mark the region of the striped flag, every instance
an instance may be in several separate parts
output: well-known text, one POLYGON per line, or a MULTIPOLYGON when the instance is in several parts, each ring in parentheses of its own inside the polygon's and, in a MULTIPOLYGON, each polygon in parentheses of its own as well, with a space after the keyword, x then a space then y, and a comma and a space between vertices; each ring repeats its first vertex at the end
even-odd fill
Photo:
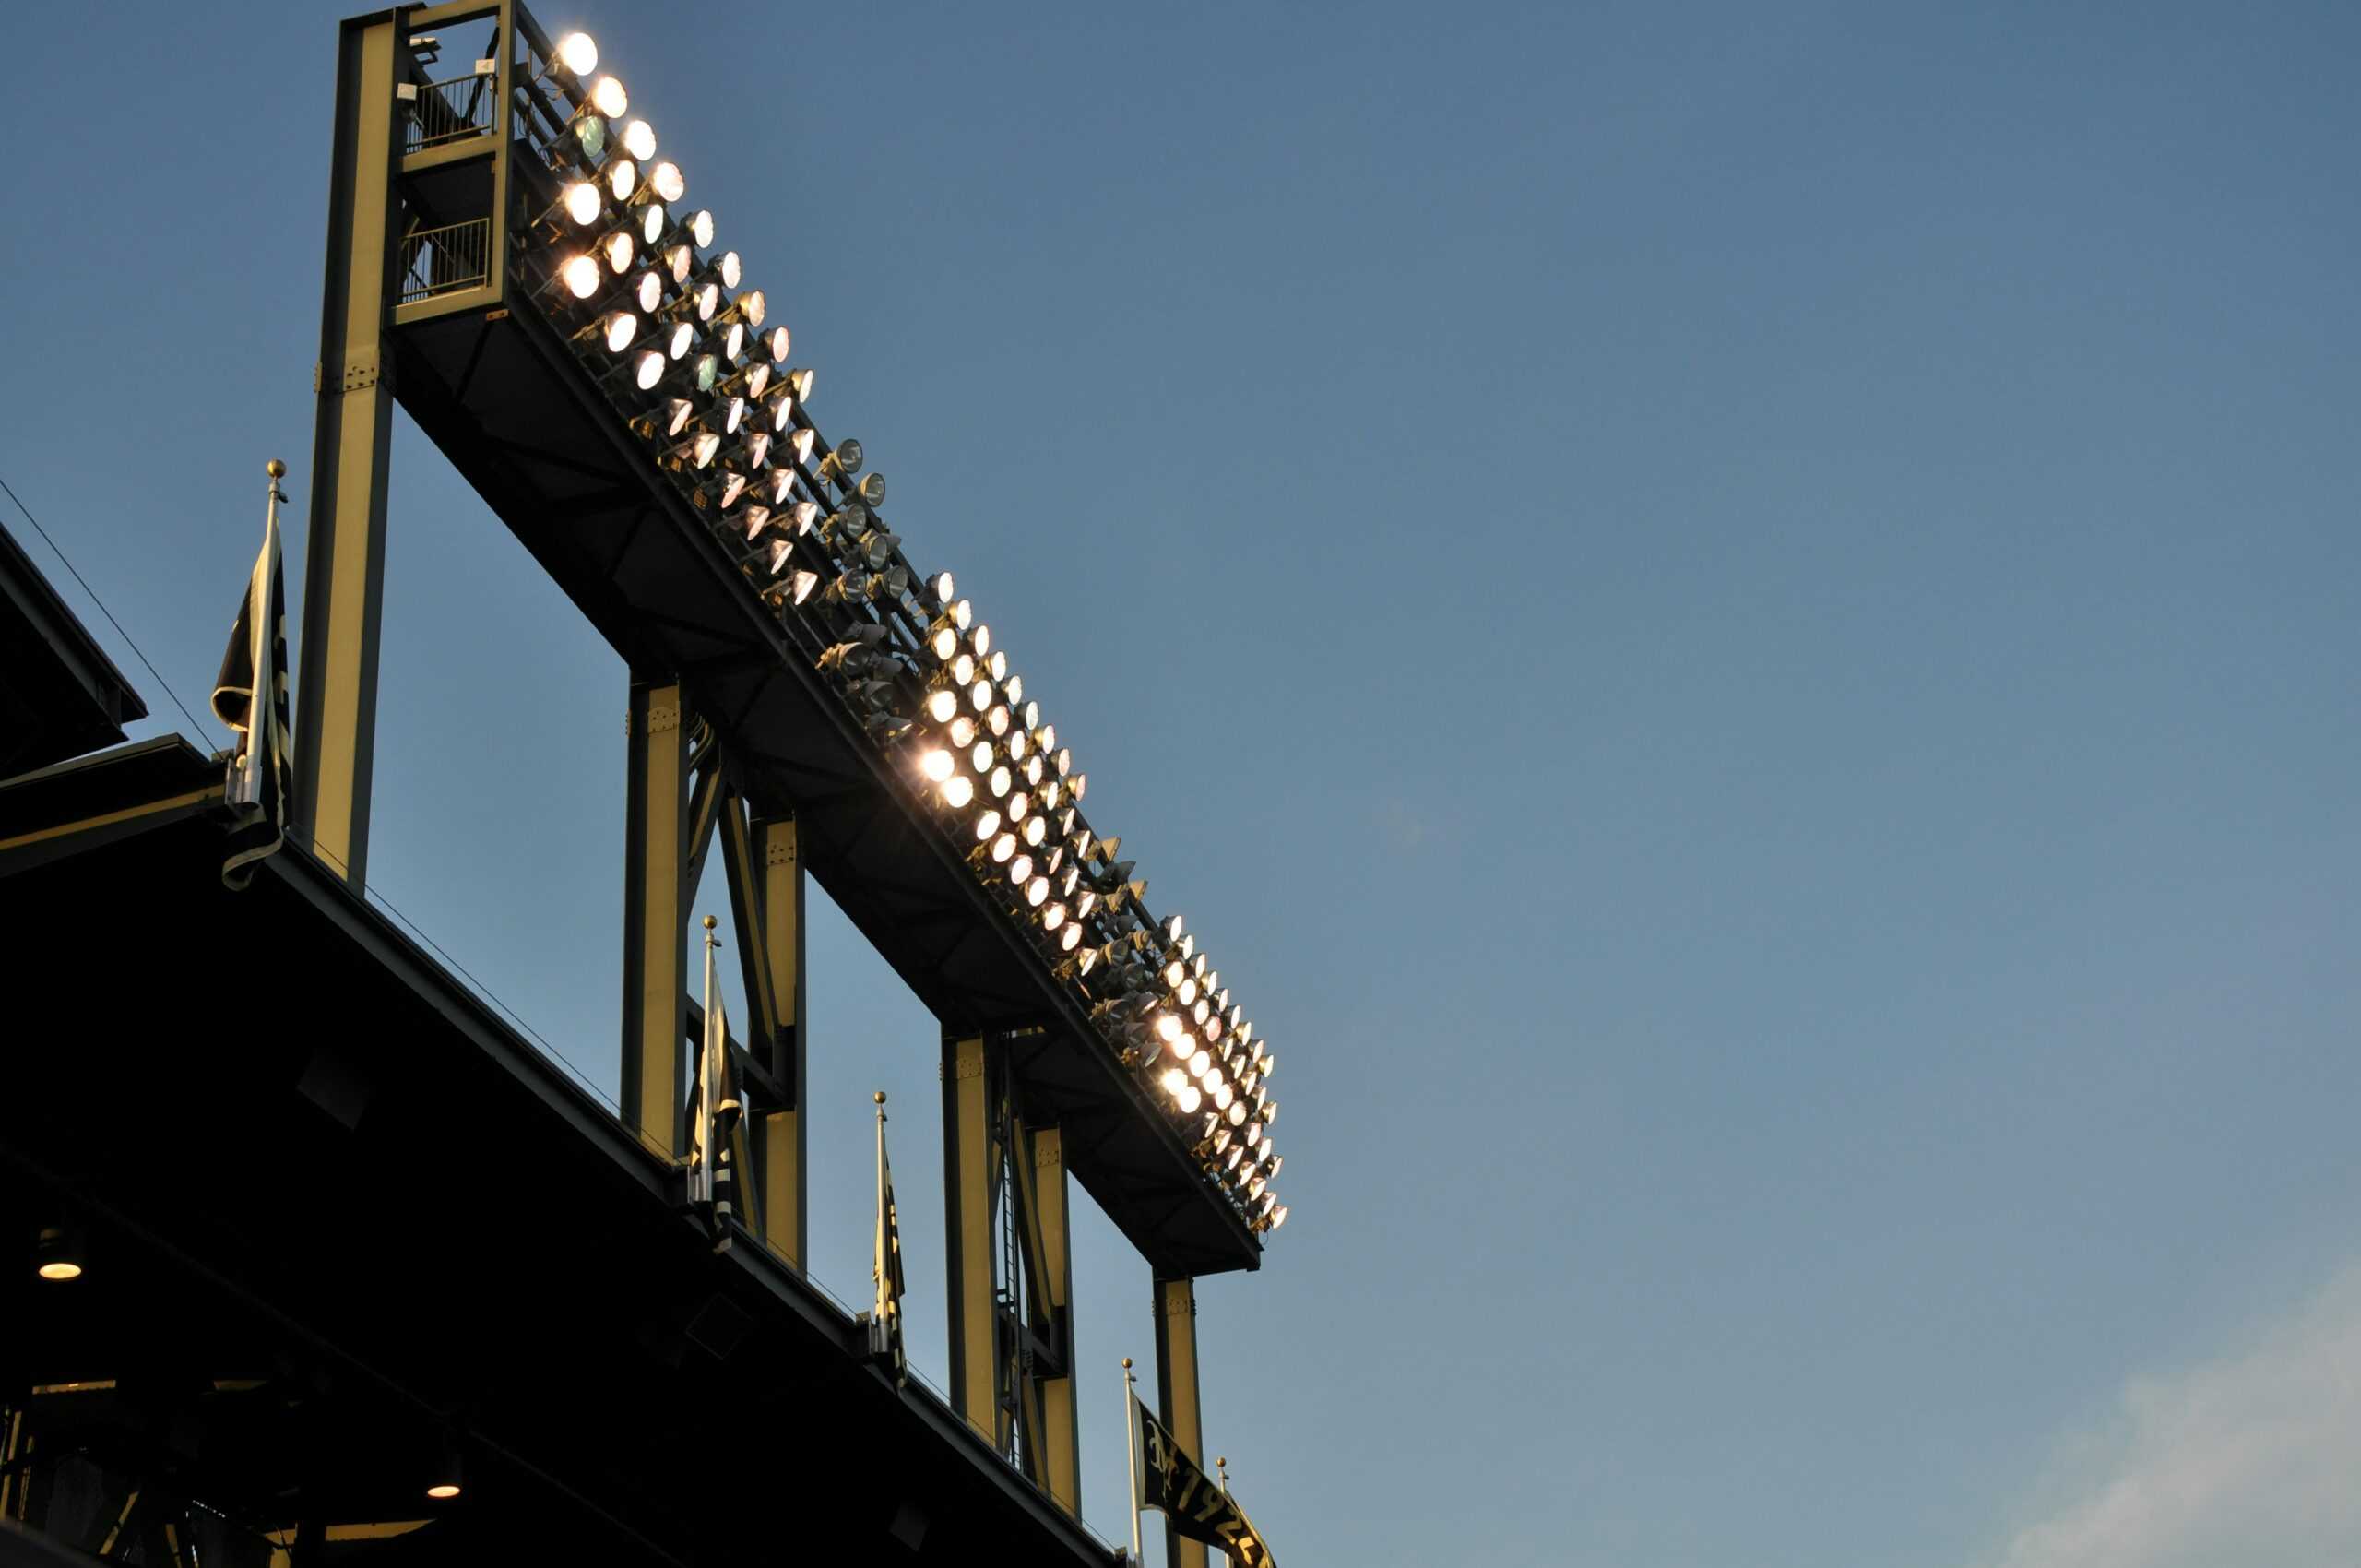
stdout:
POLYGON ((743 1108, 730 1051, 724 1001, 716 981, 715 951, 718 944, 709 925, 706 943, 704 1037, 698 1058, 690 1173, 690 1198, 706 1209, 718 1253, 728 1251, 731 1240, 730 1227, 736 1209, 735 1170, 731 1156, 733 1134, 743 1108))
POLYGON ((234 817, 222 870, 224 885, 235 890, 248 885, 257 862, 282 846, 291 781, 284 591, 277 506, 284 498, 272 474, 264 540, 237 616, 211 699, 212 711, 234 732, 236 743, 227 769, 226 802, 234 817))

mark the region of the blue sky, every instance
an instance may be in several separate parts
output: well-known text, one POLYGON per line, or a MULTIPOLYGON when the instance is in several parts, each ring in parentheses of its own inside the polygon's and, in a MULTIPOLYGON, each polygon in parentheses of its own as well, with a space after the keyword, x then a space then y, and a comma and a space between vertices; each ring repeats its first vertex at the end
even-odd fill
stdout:
MULTIPOLYGON (((540 19, 589 30, 819 374, 814 416, 865 443, 914 561, 955 571, 1091 775, 1093 814, 1203 939, 1278 1053, 1290 1222, 1260 1273, 1203 1286, 1208 1434, 1283 1560, 1414 1564, 2294 1565, 2361 1551, 2361 1324, 2355 884, 2361 859, 2355 664, 2356 18, 2346 6, 1685 6, 665 8, 587 3, 540 19)), ((0 470, 192 706, 202 704, 255 541, 265 457, 307 482, 336 7, 138 6, 17 18, 0 78, 0 123, 33 176, 0 234, 0 470)), ((397 422, 373 879, 594 1083, 615 1077, 623 671, 421 437, 397 422)), ((848 1300, 867 1291, 869 1090, 890 1090, 921 1371, 942 1370, 933 1026, 826 912, 814 933, 815 1270, 848 1300)), ((1093 1215, 1079 1256, 1088 1516, 1123 1536, 1115 1359, 1152 1356, 1145 1272, 1093 1215)))

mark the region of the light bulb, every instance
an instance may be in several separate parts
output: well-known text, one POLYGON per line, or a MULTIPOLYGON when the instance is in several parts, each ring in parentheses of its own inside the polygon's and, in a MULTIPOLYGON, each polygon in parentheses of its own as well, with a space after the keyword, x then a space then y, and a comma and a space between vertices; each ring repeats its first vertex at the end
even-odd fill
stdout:
POLYGON ((598 63, 598 53, 595 42, 587 33, 577 31, 566 35, 561 39, 556 48, 557 62, 567 71, 577 77, 587 76, 595 70, 598 63))

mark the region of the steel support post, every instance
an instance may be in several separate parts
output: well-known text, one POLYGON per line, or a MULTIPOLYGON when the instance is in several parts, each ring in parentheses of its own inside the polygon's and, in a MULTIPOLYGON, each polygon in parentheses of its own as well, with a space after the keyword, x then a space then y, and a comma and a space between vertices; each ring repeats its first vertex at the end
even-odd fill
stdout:
POLYGON ((689 853, 687 810, 689 748, 682 692, 676 681, 635 680, 630 688, 621 1095, 624 1115, 649 1149, 669 1161, 682 1148, 681 1123, 685 1100, 685 1069, 687 948, 684 874, 689 853))
POLYGON ((789 818, 757 820, 753 826, 753 847, 760 863, 753 877, 763 940, 758 978, 769 993, 769 1012, 765 1021, 775 1028, 768 1058, 770 1071, 792 1101, 788 1109, 766 1112, 761 1129, 762 1215, 766 1242, 799 1269, 805 1267, 808 1240, 807 1132, 801 1112, 807 1087, 804 968, 804 879, 801 865, 796 822, 789 818))
MULTIPOLYGON (((1158 1278, 1155 1283, 1157 1350, 1161 1419, 1177 1444, 1192 1455, 1202 1469, 1205 1465, 1200 1406, 1195 1302, 1192 1278, 1158 1278)), ((1181 1537, 1166 1522, 1166 1562, 1169 1568, 1207 1568, 1207 1547, 1203 1543, 1181 1537)))
POLYGON ((394 258, 394 172, 398 152, 395 115, 398 13, 345 22, 340 34, 320 354, 315 370, 315 424, 293 742, 293 810, 299 830, 329 867, 356 886, 364 882, 381 623, 386 486, 392 399, 384 340, 394 258))
POLYGON ((986 1039, 946 1037, 943 1043, 942 1072, 943 1104, 947 1314, 949 1336, 949 1384, 953 1408, 1002 1453, 1009 1452, 1009 1421, 1000 1400, 1002 1338, 994 1288, 995 1199, 1003 1157, 994 1134, 999 1114, 986 1039))
POLYGON ((1026 1130, 1025 1141, 1029 1146, 1029 1179, 1026 1198, 1029 1266, 1038 1273, 1034 1299, 1048 1307, 1048 1321, 1037 1326, 1054 1340, 1061 1376, 1035 1375, 1029 1394, 1038 1400, 1037 1429, 1040 1449, 1034 1471, 1056 1501, 1070 1514, 1080 1518, 1078 1433, 1072 1322, 1072 1265, 1067 1183, 1061 1129, 1050 1126, 1026 1130))

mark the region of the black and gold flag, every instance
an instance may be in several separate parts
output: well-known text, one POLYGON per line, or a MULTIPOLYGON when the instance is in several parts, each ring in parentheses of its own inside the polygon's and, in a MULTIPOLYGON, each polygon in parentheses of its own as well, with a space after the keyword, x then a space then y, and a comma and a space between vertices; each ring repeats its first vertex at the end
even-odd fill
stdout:
POLYGON ((737 1196, 733 1155, 735 1133, 743 1110, 730 1046, 724 1002, 716 982, 714 951, 717 940, 707 932, 706 957, 705 1031, 697 1060, 695 1107, 689 1175, 691 1198, 705 1208, 718 1253, 730 1248, 737 1196))
POLYGON ((873 1297, 871 1324, 872 1351, 893 1362, 898 1383, 907 1379, 907 1367, 902 1331, 901 1301, 905 1289, 897 1210, 884 1140, 884 1094, 877 1096, 877 1214, 872 1263, 873 1297))
POLYGON ((227 770, 225 802, 234 816, 222 870, 224 885, 233 889, 244 889, 254 874, 255 862, 276 851, 283 843, 291 781, 283 576, 276 510, 280 499, 274 469, 264 541, 238 613, 211 699, 212 711, 234 732, 236 745, 227 770))
POLYGON ((1140 1506, 1164 1512, 1178 1534, 1206 1543, 1224 1552, 1237 1568, 1270 1568, 1273 1559, 1258 1533, 1228 1492, 1216 1484, 1141 1401, 1133 1397, 1138 1471, 1134 1478, 1140 1506))

